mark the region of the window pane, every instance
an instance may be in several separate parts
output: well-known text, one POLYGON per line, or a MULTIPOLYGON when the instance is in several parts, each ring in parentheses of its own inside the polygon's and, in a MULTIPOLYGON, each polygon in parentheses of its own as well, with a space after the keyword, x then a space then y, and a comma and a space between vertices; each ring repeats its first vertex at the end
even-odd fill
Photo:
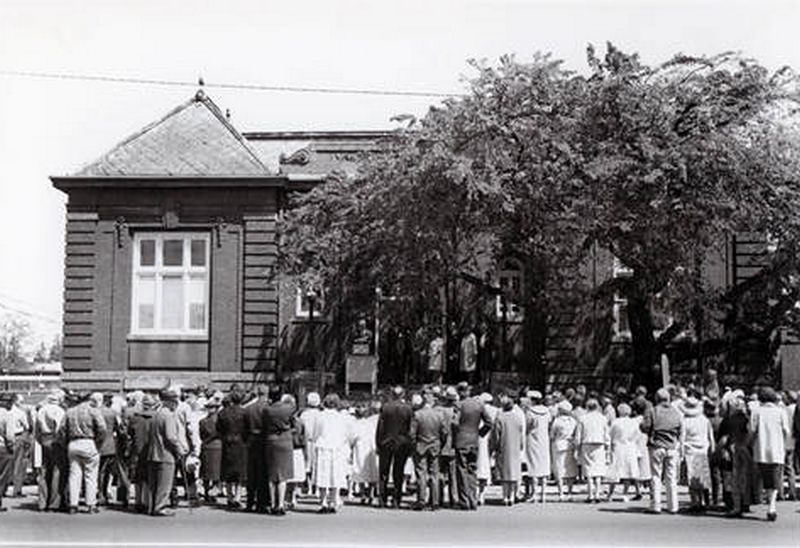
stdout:
POLYGON ((206 240, 200 239, 201 240, 193 239, 191 242, 191 266, 206 266, 206 240))
POLYGON ((183 266, 183 240, 178 240, 172 239, 170 240, 164 240, 163 247, 163 266, 183 266))
POLYGON ((183 329, 184 325, 184 289, 182 276, 168 276, 164 275, 162 282, 162 292, 161 327, 165 329, 183 329))
POLYGON ((155 240, 149 239, 144 239, 140 241, 140 266, 155 266, 155 240))
POLYGON ((155 278, 152 276, 144 276, 139 278, 137 287, 138 309, 138 329, 153 329, 155 326, 155 317, 154 319, 155 309, 156 291, 155 278))
POLYGON ((206 279, 205 275, 195 275, 190 278, 187 289, 187 298, 189 302, 189 329, 194 330, 204 330, 206 326, 206 279))

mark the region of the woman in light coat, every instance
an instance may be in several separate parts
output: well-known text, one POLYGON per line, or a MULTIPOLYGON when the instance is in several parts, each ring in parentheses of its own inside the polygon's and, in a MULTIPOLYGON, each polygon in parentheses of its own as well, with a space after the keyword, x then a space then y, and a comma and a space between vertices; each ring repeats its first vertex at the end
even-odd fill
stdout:
POLYGON ((518 484, 521 474, 521 457, 524 446, 524 424, 514 410, 514 403, 508 394, 503 393, 500 398, 501 411, 497 414, 492 431, 492 445, 495 450, 497 471, 502 485, 503 495, 503 503, 507 506, 513 505, 518 484))
POLYGON ((784 410, 778 405, 779 397, 776 391, 768 386, 760 390, 758 395, 759 405, 754 408, 750 420, 750 428, 753 438, 753 452, 754 460, 757 464, 762 482, 768 501, 767 519, 772 522, 777 519, 776 503, 778 491, 782 486, 781 468, 785 461, 785 439, 789 436, 790 430, 788 419, 784 410))
POLYGON ((609 443, 609 428, 607 419, 600 410, 599 402, 595 398, 591 398, 586 401, 586 413, 581 416, 576 433, 576 446, 587 482, 588 488, 588 495, 587 502, 599 503, 602 480, 607 471, 606 458, 606 453, 609 443))
POLYGON ((715 449, 714 433, 709 420, 704 414, 702 405, 696 397, 688 397, 683 403, 682 410, 684 417, 684 423, 683 436, 681 440, 682 454, 686 464, 687 474, 691 504, 690 511, 695 512, 701 512, 705 511, 703 503, 705 492, 711 489, 710 455, 715 449))
POLYGON ((532 486, 529 502, 535 502, 538 485, 541 503, 545 502, 546 484, 551 472, 550 443, 550 436, 549 432, 551 416, 548 408, 543 403, 542 393, 534 390, 527 393, 527 397, 532 404, 525 408, 526 428, 525 445, 528 473, 532 486))
POLYGON ((563 400, 557 406, 557 415, 552 422, 550 431, 553 475, 557 483, 559 501, 564 501, 564 485, 566 481, 569 496, 571 499, 574 480, 578 474, 578 466, 575 456, 574 436, 577 425, 577 421, 572 416, 572 406, 569 401, 563 400))
POLYGON ((315 429, 312 437, 315 450, 314 483, 320 493, 320 506, 319 513, 335 513, 341 505, 339 491, 347 487, 347 466, 348 455, 345 449, 348 445, 351 436, 348 430, 348 419, 339 411, 340 401, 337 394, 328 394, 323 401, 323 411, 319 413, 314 424, 315 429))
POLYGON ((622 403, 617 408, 617 417, 611 421, 610 431, 611 457, 611 464, 608 479, 610 484, 608 496, 608 501, 612 500, 615 484, 619 482, 623 482, 623 501, 628 502, 627 493, 631 484, 635 487, 637 495, 640 495, 639 484, 640 473, 638 464, 639 438, 640 431, 639 427, 640 421, 631 417, 631 409, 629 405, 622 403))
MULTIPOLYGON (((490 452, 490 434, 482 420, 481 427, 482 430, 487 430, 485 434, 479 437, 478 442, 478 454, 476 468, 477 470, 476 474, 478 481, 478 504, 481 505, 485 503, 485 491, 487 486, 491 481, 491 474, 492 464, 490 452)), ((493 423, 499 411, 499 409, 491 404, 493 397, 487 393, 480 394, 481 401, 483 402, 491 423, 493 423)))

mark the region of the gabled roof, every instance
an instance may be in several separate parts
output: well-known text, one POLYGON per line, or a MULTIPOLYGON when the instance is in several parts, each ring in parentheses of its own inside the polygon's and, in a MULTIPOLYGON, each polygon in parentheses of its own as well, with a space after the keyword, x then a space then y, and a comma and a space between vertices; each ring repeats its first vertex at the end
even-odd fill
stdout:
POLYGON ((156 122, 139 131, 122 142, 96 161, 86 166, 72 176, 77 178, 178 177, 262 177, 274 175, 261 161, 243 136, 234 128, 216 105, 200 90, 191 100, 181 105, 156 122))

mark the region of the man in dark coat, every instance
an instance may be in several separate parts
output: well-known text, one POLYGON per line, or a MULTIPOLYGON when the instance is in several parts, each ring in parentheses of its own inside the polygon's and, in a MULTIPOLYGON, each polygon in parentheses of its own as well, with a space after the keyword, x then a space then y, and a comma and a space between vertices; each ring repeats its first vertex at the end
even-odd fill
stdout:
POLYGON ((152 419, 155 415, 155 409, 157 402, 154 396, 148 394, 142 397, 141 408, 129 417, 127 425, 128 453, 127 457, 131 474, 131 479, 135 484, 135 507, 138 512, 142 513, 146 512, 151 496, 148 481, 148 459, 149 437, 152 419))
POLYGON ((470 396, 470 386, 462 382, 458 387, 460 401, 456 408, 453 427, 454 431, 453 445, 455 452, 458 496, 460 509, 469 510, 477 510, 477 471, 478 441, 479 437, 486 435, 491 428, 491 418, 485 408, 484 404, 479 398, 470 396), (481 420, 485 426, 480 428, 481 420))
POLYGON ((267 385, 261 384, 256 387, 256 398, 244 406, 244 439, 247 446, 247 472, 246 495, 246 506, 245 510, 249 512, 256 511, 260 513, 266 513, 268 506, 268 496, 267 477, 263 449, 262 413, 269 404, 268 396, 269 392, 267 385))
POLYGON ((174 511, 167 509, 170 505, 170 495, 175 475, 176 464, 183 456, 183 448, 179 440, 179 433, 178 420, 175 413, 178 405, 179 393, 173 389, 167 389, 161 393, 162 405, 153 418, 150 426, 148 449, 148 484, 151 491, 148 510, 152 516, 174 516, 174 511))
POLYGON ((119 449, 120 444, 124 444, 125 434, 122 428, 122 418, 112 407, 114 397, 110 394, 104 394, 102 402, 97 403, 105 422, 108 434, 99 450, 101 458, 100 464, 98 504, 103 505, 108 504, 108 488, 113 476, 118 487, 117 500, 127 507, 130 487, 127 471, 124 465, 124 459, 119 449))
POLYGON ((439 462, 442 443, 447 439, 447 429, 450 425, 445 423, 443 414, 433 407, 434 401, 433 393, 426 391, 423 396, 415 395, 412 399, 412 405, 416 408, 410 424, 410 436, 414 452, 415 469, 418 485, 416 510, 422 510, 427 504, 432 511, 439 508, 439 462), (427 500, 430 492, 430 501, 427 500))
POLYGON ((398 386, 392 390, 391 400, 384 405, 381 410, 376 431, 376 445, 379 459, 380 499, 380 504, 386 507, 388 500, 388 479, 390 467, 393 472, 393 491, 392 503, 395 508, 399 507, 402 498, 405 464, 411 449, 409 433, 411 420, 413 413, 412 409, 403 399, 404 391, 402 387, 398 386))

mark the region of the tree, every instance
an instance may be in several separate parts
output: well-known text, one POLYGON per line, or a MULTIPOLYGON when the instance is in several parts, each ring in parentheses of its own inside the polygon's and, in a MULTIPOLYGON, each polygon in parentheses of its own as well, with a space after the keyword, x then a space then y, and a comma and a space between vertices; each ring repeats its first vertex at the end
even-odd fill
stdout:
POLYGON ((62 359, 63 348, 62 339, 60 336, 54 337, 54 339, 49 349, 48 354, 48 360, 51 362, 60 362, 62 359))
POLYGON ((611 282, 627 298, 634 364, 640 379, 655 384, 655 363, 666 339, 655 340, 652 317, 653 300, 666 289, 677 296, 672 310, 677 325, 691 326, 703 336, 705 288, 700 280, 704 258, 724 239, 741 230, 774 231, 794 237, 796 221, 787 222, 800 204, 800 183, 796 174, 771 146, 769 136, 780 121, 768 114, 784 102, 797 100, 797 79, 785 69, 773 75, 755 62, 730 53, 703 59, 680 55, 657 68, 643 66, 636 55, 628 55, 609 45, 605 56, 599 59, 590 47, 588 58, 593 72, 587 83, 579 131, 574 135, 581 152, 581 194, 593 197, 591 201, 574 200, 573 205, 586 222, 585 233, 590 240, 609 250, 633 271, 631 277, 611 282))
POLYGON ((12 369, 24 363, 24 348, 30 336, 30 327, 27 321, 19 318, 7 315, 0 320, 0 367, 5 368, 12 369))

